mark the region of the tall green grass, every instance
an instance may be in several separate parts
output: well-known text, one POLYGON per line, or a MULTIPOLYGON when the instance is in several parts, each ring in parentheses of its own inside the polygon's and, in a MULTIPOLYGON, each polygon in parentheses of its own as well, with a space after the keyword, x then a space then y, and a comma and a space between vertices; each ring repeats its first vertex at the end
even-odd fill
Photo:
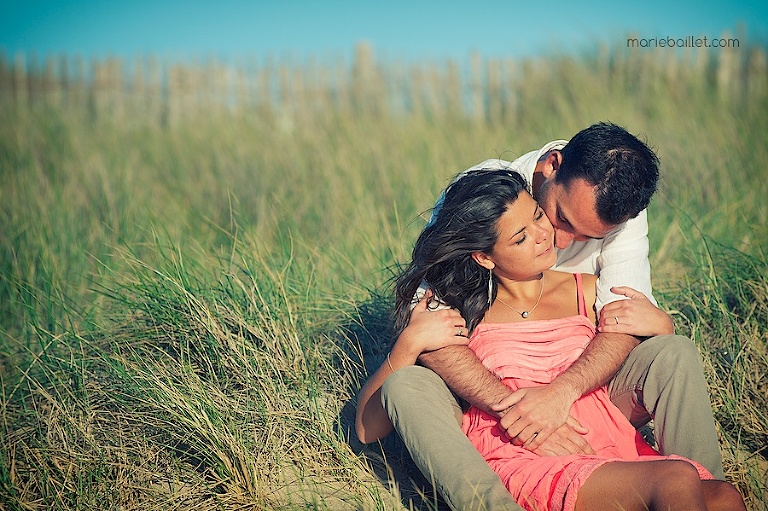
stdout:
POLYGON ((657 299, 673 314, 679 331, 693 337, 702 353, 729 478, 741 489, 751 509, 768 509, 768 382, 767 185, 768 91, 764 52, 710 55, 707 61, 616 49, 575 57, 552 57, 520 62, 473 61, 409 67, 372 61, 372 54, 363 50, 349 69, 317 64, 258 69, 272 83, 283 79, 282 101, 237 106, 205 96, 202 83, 198 100, 189 101, 190 85, 176 96, 157 97, 112 86, 67 88, 52 75, 2 62, 0 105, 0 402, 0 500, 7 509, 349 509, 434 508, 439 500, 394 448, 364 449, 349 437, 350 400, 388 343, 389 282, 398 264, 404 262, 436 196, 455 173, 490 156, 511 159, 554 138, 565 138, 597 120, 611 120, 645 136, 662 158, 662 186, 650 208, 652 261, 657 299), (338 77, 309 89, 309 72, 338 77), (724 80, 722 68, 739 70, 724 80))

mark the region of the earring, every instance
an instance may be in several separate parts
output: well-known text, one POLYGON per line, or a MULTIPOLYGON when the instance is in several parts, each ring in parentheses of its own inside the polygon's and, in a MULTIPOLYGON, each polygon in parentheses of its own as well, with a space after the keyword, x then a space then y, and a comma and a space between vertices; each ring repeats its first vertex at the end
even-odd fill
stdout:
POLYGON ((489 273, 488 292, 488 306, 489 308, 492 304, 493 288, 493 276, 492 269, 489 269, 489 273))

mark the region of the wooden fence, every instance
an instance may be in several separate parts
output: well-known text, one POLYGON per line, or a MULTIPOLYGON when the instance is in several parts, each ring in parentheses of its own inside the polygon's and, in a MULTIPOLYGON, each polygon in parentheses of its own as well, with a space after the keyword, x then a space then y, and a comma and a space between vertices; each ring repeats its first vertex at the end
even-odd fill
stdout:
POLYGON ((149 56, 127 61, 111 58, 86 60, 78 56, 48 56, 41 60, 32 55, 0 53, 0 103, 7 105, 54 105, 88 112, 92 117, 109 116, 116 118, 143 115, 164 122, 219 112, 242 113, 256 112, 295 115, 319 110, 388 115, 415 113, 423 115, 460 114, 481 121, 495 122, 515 113, 529 88, 548 81, 568 79, 568 72, 576 67, 617 87, 637 87, 639 82, 648 87, 677 87, 679 83, 696 83, 721 99, 730 100, 765 98, 768 87, 768 60, 763 47, 676 51, 600 47, 590 55, 578 57, 554 56, 530 60, 486 59, 474 53, 464 62, 453 61, 412 63, 377 61, 371 47, 359 44, 351 60, 341 58, 322 62, 312 58, 299 63, 256 58, 230 62, 209 59, 195 62, 168 61, 149 56))

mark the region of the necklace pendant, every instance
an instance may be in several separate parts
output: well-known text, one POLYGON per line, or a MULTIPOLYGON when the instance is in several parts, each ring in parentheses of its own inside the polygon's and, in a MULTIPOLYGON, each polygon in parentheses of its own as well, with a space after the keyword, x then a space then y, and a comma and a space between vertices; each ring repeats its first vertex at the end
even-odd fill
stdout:
POLYGON ((528 317, 530 313, 529 311, 523 311, 521 314, 522 318, 524 318, 524 319, 528 317))

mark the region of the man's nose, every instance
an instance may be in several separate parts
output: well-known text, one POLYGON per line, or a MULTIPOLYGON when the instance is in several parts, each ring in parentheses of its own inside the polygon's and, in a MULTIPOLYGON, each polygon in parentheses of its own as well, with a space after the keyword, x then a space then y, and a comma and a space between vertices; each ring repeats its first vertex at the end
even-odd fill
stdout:
POLYGON ((573 241, 576 236, 572 233, 559 229, 555 229, 555 244, 558 249, 564 249, 568 247, 573 241))

